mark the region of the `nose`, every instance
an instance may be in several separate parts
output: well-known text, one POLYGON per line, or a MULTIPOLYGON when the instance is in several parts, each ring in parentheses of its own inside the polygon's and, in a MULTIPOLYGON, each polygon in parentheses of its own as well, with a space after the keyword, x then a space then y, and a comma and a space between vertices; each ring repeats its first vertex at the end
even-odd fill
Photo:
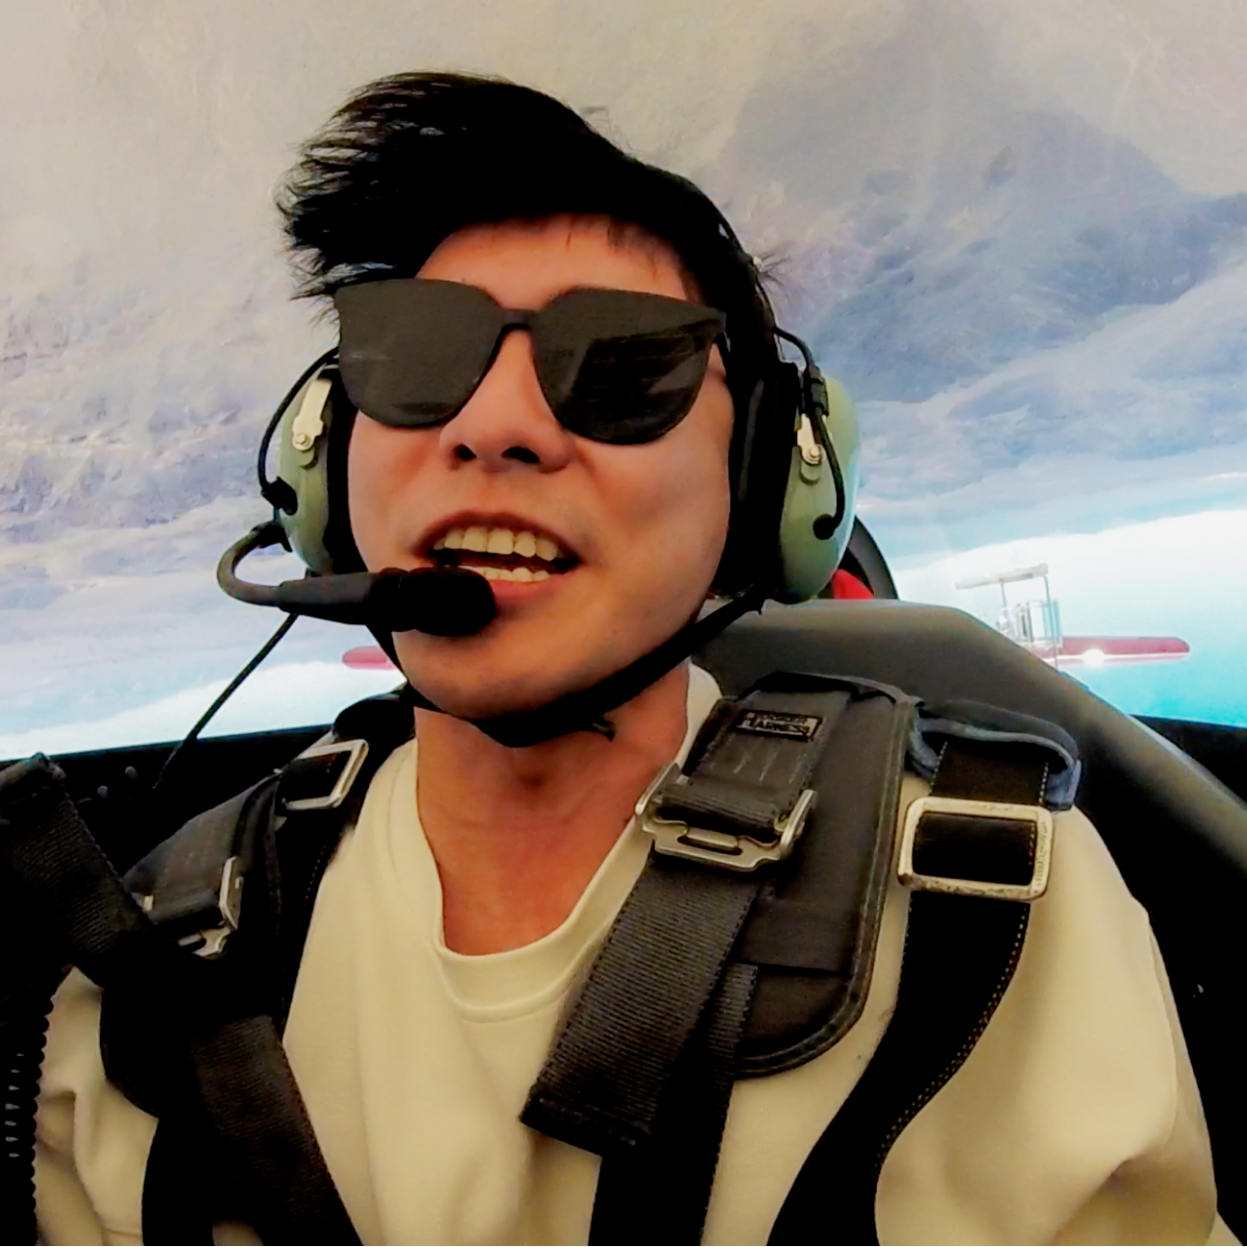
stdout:
POLYGON ((476 461, 489 472, 507 471, 525 465, 552 472, 565 465, 574 453, 571 435, 556 420, 537 381, 530 333, 512 330, 505 336, 490 369, 466 405, 441 429, 439 444, 444 453, 461 462, 476 461))

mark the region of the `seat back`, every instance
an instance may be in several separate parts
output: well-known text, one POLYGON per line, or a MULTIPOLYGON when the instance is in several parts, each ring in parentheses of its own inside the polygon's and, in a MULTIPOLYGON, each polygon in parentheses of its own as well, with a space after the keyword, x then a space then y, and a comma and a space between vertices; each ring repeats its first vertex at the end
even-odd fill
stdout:
POLYGON ((768 672, 779 670, 849 675, 887 682, 927 701, 971 698, 1059 723, 1079 743, 1085 771, 1077 803, 1095 824, 1134 896, 1147 908, 1169 973, 1212 1136, 1223 1217, 1241 1237, 1247 1227, 1247 1192, 1240 1193, 1247 1155, 1242 1124, 1247 1114, 1247 1064, 1241 1060, 1240 1018, 1247 929, 1247 805, 1173 745, 971 616, 953 609, 892 601, 822 601, 776 608, 742 619, 713 641, 698 658, 730 696, 739 694, 768 672))

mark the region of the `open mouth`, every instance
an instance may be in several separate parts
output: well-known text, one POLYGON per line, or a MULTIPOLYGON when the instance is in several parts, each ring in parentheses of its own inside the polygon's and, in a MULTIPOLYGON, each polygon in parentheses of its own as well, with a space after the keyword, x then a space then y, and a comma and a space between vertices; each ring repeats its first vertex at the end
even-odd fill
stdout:
POLYGON ((453 527, 433 542, 432 555, 438 565, 460 567, 475 571, 490 580, 529 583, 543 581, 571 570, 578 561, 575 555, 564 550, 554 539, 530 530, 496 526, 453 527))

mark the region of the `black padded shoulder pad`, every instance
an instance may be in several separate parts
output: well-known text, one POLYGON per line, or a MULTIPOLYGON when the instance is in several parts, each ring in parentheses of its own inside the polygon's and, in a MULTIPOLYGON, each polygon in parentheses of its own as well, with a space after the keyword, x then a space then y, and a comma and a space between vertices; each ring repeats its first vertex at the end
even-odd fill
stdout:
POLYGON ((847 691, 850 695, 813 777, 817 801, 795 849, 759 894, 734 952, 734 959, 758 966, 757 990, 738 1060, 739 1077, 761 1076, 801 1065, 833 1046, 859 1017, 871 982, 882 910, 890 872, 901 777, 914 718, 915 701, 887 685, 836 677, 776 674, 754 686, 768 691, 797 693, 847 691))

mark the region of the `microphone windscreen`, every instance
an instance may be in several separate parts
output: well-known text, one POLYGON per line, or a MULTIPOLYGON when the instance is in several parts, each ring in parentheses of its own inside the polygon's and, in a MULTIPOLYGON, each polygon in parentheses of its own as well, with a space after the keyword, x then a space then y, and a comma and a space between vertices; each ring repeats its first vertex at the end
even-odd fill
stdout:
POLYGON ((435 567, 402 572, 388 571, 380 574, 390 580, 378 611, 372 616, 377 625, 390 633, 417 630, 431 635, 451 637, 472 635, 482 630, 496 615, 496 603, 489 582, 483 576, 467 569, 451 567, 435 567))

